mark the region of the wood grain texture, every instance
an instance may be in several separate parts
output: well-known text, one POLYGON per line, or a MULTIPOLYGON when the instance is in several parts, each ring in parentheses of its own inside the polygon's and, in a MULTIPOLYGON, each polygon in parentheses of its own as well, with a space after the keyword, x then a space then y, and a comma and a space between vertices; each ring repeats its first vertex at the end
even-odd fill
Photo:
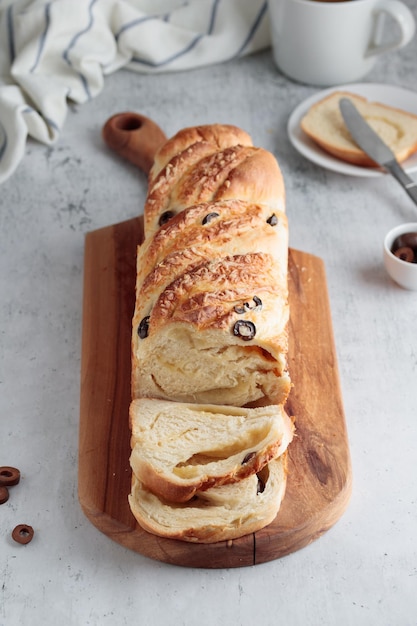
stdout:
POLYGON ((157 537, 142 530, 130 512, 127 497, 130 490, 131 472, 129 464, 130 440, 128 413, 130 398, 130 354, 131 320, 134 306, 136 265, 136 247, 143 237, 142 219, 137 218, 88 233, 85 241, 83 326, 79 444, 79 501, 86 516, 99 530, 120 544, 153 559, 182 566, 214 568, 247 566, 274 560, 301 548, 318 538, 338 520, 348 505, 351 489, 351 466, 327 291, 324 265, 319 258, 299 251, 289 250, 289 278, 291 317, 290 325, 289 368, 294 386, 287 405, 288 413, 296 417, 296 436, 289 449, 287 492, 279 514, 272 524, 260 531, 237 540, 212 544, 193 544, 157 537))

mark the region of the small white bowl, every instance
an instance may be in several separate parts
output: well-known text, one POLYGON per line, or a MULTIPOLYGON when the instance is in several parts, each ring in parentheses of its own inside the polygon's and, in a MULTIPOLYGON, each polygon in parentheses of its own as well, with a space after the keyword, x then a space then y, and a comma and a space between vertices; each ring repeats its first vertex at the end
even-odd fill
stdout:
POLYGON ((391 248, 396 238, 400 235, 408 233, 417 233, 417 223, 406 223, 398 226, 389 231, 386 236, 384 242, 384 264, 388 273, 394 281, 404 288, 410 290, 417 290, 417 263, 408 262, 401 259, 396 256, 391 252, 391 248))

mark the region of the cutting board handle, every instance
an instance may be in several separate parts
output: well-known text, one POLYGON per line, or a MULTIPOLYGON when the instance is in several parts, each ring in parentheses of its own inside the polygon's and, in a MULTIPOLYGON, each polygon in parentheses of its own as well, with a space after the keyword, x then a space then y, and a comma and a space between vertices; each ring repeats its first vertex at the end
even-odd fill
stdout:
POLYGON ((103 127, 102 134, 105 143, 120 156, 126 159, 148 174, 153 164, 155 155, 160 146, 165 143, 167 139, 164 133, 157 124, 150 119, 134 112, 125 112, 116 114, 109 118, 103 127))

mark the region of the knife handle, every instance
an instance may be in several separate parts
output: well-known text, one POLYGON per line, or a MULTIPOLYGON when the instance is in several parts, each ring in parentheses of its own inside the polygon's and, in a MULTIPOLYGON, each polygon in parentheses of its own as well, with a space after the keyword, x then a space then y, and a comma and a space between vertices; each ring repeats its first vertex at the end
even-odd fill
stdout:
POLYGON ((405 190, 417 206, 417 182, 412 180, 396 160, 392 160, 384 164, 384 167, 392 174, 405 190))

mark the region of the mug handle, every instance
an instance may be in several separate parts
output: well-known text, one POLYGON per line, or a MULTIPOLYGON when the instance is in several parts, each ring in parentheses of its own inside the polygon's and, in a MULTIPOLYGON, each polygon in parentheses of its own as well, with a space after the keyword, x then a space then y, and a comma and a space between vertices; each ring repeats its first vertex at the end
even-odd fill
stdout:
POLYGON ((381 54, 388 51, 401 48, 408 44, 414 35, 416 26, 412 12, 404 3, 399 0, 384 0, 376 6, 374 10, 376 19, 374 32, 372 42, 366 53, 365 57, 381 54), (396 21, 400 28, 400 34, 398 38, 382 44, 378 43, 382 35, 383 27, 383 19, 387 14, 396 21))

